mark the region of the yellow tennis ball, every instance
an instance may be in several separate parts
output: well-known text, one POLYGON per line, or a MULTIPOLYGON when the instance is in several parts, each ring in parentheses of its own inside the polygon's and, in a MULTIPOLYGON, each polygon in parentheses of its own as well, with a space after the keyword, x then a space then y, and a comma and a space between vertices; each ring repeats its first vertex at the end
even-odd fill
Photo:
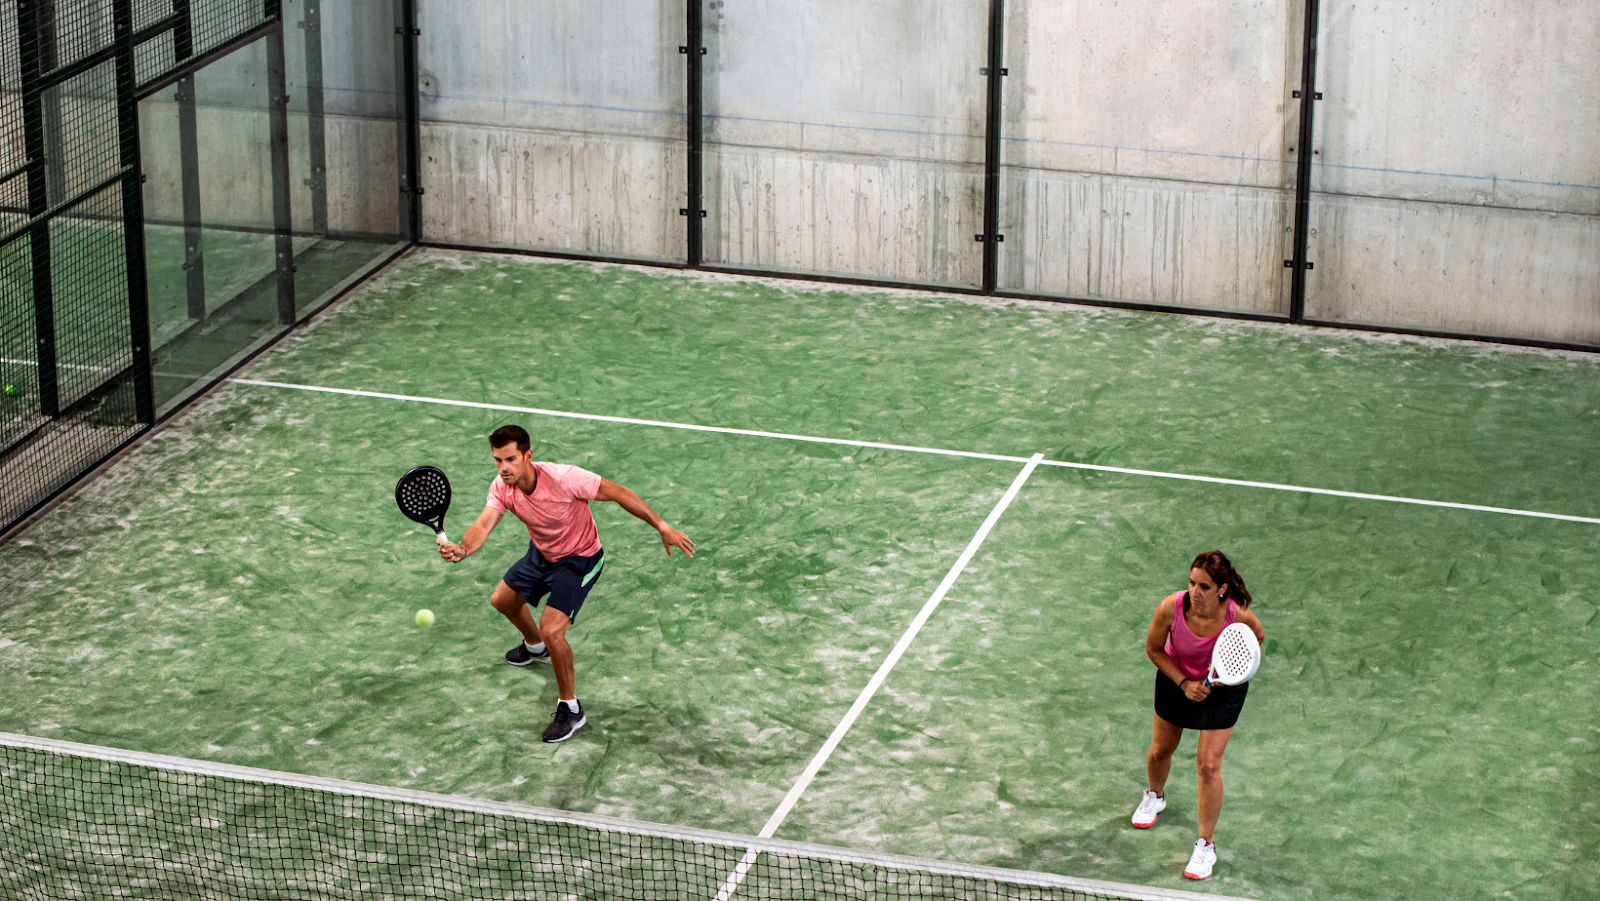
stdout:
POLYGON ((429 626, 433 624, 435 618, 433 612, 427 609, 421 609, 416 614, 415 619, 418 625, 425 626, 429 626))

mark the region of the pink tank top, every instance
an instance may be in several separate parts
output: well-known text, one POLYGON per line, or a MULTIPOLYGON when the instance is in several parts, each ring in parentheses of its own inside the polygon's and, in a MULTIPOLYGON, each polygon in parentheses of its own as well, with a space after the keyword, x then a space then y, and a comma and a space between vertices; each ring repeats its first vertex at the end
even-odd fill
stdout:
MULTIPOLYGON (((1209 673, 1213 649, 1217 635, 1202 638, 1195 635, 1187 625, 1185 610, 1187 590, 1175 595, 1174 618, 1164 650, 1188 679, 1203 680, 1209 673)), ((1231 597, 1227 599, 1224 628, 1237 620, 1237 605, 1231 597)))

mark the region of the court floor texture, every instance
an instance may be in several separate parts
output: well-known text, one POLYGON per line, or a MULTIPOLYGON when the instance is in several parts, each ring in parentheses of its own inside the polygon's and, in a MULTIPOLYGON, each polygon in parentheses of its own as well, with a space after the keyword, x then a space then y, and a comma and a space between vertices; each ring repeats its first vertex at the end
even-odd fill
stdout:
POLYGON ((0 730, 322 776, 752 834, 764 828, 833 737, 837 742, 776 828, 776 837, 1259 899, 1579 899, 1600 886, 1600 557, 1600 357, 1475 344, 423 249, 413 252, 220 387, 0 549, 0 730), (525 531, 508 518, 479 555, 449 566, 392 501, 395 478, 419 463, 443 467, 456 491, 446 530, 456 538, 477 513, 494 472, 485 435, 507 421, 528 427, 539 459, 580 464, 633 489, 698 544, 696 558, 667 557, 653 531, 612 504, 595 505, 609 564, 571 634, 589 726, 563 745, 538 741, 557 700, 550 671, 504 664, 516 633, 486 602, 498 578, 527 548, 525 531), (1157 601, 1184 586, 1190 558, 1215 547, 1229 553, 1250 587, 1268 635, 1261 669, 1227 753, 1217 875, 1198 885, 1180 876, 1195 834, 1194 736, 1186 737, 1155 829, 1128 824, 1143 787, 1154 675, 1142 642, 1157 601), (411 621, 422 606, 439 616, 431 628, 411 621), (847 718, 877 673, 882 686, 847 718))

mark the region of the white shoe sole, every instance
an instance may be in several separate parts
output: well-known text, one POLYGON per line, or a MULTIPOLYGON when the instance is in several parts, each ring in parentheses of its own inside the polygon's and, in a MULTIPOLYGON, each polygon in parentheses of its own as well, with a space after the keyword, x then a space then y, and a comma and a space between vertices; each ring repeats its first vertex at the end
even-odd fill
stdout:
POLYGON ((551 739, 541 737, 542 741, 548 743, 556 743, 567 740, 573 736, 577 730, 586 725, 586 717, 580 715, 580 718, 566 734, 558 738, 551 739))

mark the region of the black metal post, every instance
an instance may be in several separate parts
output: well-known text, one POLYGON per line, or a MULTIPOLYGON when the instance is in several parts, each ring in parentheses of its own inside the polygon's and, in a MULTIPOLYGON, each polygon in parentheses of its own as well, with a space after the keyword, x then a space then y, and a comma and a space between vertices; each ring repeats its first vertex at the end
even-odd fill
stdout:
POLYGON ((397 144, 399 185, 399 221, 403 239, 410 244, 421 239, 420 130, 420 109, 417 38, 419 34, 414 0, 394 0, 395 39, 397 144))
POLYGON ((687 0, 687 43, 679 49, 687 58, 687 207, 680 211, 687 219, 687 264, 691 267, 701 266, 703 259, 703 237, 702 220, 706 214, 703 205, 703 58, 706 52, 703 42, 703 0, 687 0))
POLYGON ((181 193, 183 212, 185 259, 183 266, 186 276, 187 317, 199 321, 206 318, 206 292, 204 274, 203 228, 198 151, 198 132, 194 73, 182 77, 177 83, 176 98, 178 107, 181 193))
POLYGON ((182 65, 194 54, 193 35, 193 20, 191 8, 191 0, 173 0, 173 9, 177 21, 173 28, 174 58, 175 64, 182 65))
POLYGON ((292 326, 296 320, 293 243, 290 187, 286 73, 284 39, 280 18, 279 25, 267 36, 269 102, 268 106, 275 243, 275 255, 279 325, 292 326))
POLYGON ((304 18, 298 26, 304 33, 305 81, 310 176, 303 183, 310 188, 312 211, 312 231, 319 236, 327 235, 328 228, 327 169, 322 35, 320 10, 321 0, 304 0, 304 18))
MULTIPOLYGON (((175 100, 178 106, 181 194, 183 208, 187 314, 188 319, 203 320, 207 315, 204 270, 203 227, 198 156, 197 102, 194 73, 190 72, 180 77, 176 84, 175 100)), ((190 0, 174 0, 174 9, 177 20, 173 30, 174 63, 180 65, 193 56, 193 36, 190 0)))
POLYGON ((147 289, 139 125, 135 56, 133 0, 116 0, 113 11, 116 43, 116 89, 120 160, 123 169, 122 192, 123 236, 132 357, 131 370, 137 421, 152 426, 155 418, 147 289))
POLYGON ((1315 88, 1316 56, 1319 21, 1319 0, 1306 0, 1301 85, 1298 93, 1300 106, 1293 242, 1293 258, 1286 262, 1292 269, 1290 307, 1290 321, 1298 322, 1304 321, 1306 283, 1306 273, 1313 265, 1307 257, 1314 128, 1314 104, 1320 97, 1315 88))
POLYGON ((990 0, 988 63, 983 72, 987 77, 983 219, 983 233, 978 236, 983 245, 982 272, 982 289, 984 294, 992 294, 997 290, 998 258, 998 245, 1004 238, 999 232, 999 208, 1001 153, 1002 78, 1008 74, 1003 64, 1004 0, 990 0))
MULTIPOLYGON (((46 88, 43 93, 44 115, 46 134, 48 185, 50 195, 57 203, 67 198, 67 184, 61 89, 46 88)), ((35 22, 38 29, 39 68, 41 73, 47 75, 57 69, 60 65, 56 0, 33 0, 35 7, 35 22)))
MULTIPOLYGON (((21 74, 29 217, 35 220, 49 210, 49 183, 41 65, 35 0, 19 0, 16 10, 21 74)), ((47 222, 35 221, 29 236, 35 325, 38 388, 42 415, 52 417, 59 413, 59 387, 57 371, 50 236, 47 222)))

